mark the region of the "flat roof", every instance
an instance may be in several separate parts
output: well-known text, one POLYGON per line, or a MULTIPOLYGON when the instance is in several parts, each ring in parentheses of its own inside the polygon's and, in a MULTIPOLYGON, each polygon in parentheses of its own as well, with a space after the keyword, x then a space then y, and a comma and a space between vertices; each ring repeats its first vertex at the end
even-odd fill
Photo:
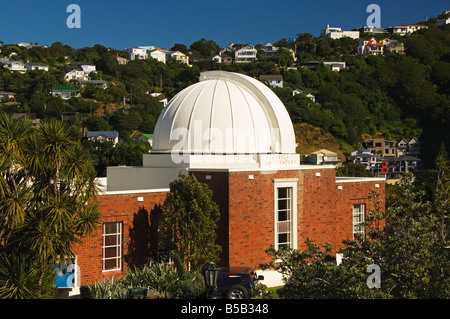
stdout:
POLYGON ((368 182, 381 181, 385 182, 386 180, 385 178, 373 177, 336 177, 336 183, 355 182, 368 182))

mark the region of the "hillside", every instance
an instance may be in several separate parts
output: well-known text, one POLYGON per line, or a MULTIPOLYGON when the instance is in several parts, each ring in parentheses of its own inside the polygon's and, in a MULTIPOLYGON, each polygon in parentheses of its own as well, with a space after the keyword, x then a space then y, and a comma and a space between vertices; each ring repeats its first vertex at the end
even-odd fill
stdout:
POLYGON ((340 160, 345 161, 346 157, 341 147, 339 140, 334 137, 329 133, 325 133, 319 128, 311 125, 307 123, 300 123, 294 124, 294 128, 296 139, 297 145, 296 152, 300 154, 302 159, 305 155, 323 148, 337 153, 340 160))
MULTIPOLYGON (((5 44, 1 47, 0 58, 8 57, 14 61, 28 61, 48 64, 48 71, 11 72, 5 68, 0 68, 0 92, 14 92, 14 97, 0 101, 1 111, 9 113, 34 113, 42 120, 52 117, 65 120, 71 125, 76 138, 81 140, 83 130, 117 130, 125 141, 138 132, 152 133, 157 119, 163 107, 159 100, 149 93, 162 93, 168 100, 184 88, 198 81, 200 72, 207 70, 221 70, 243 73, 258 79, 260 75, 283 75, 284 87, 273 89, 285 105, 296 128, 298 150, 303 155, 323 147, 339 153, 344 159, 344 153, 361 148, 362 137, 378 136, 394 140, 416 137, 425 145, 422 159, 427 167, 433 167, 438 149, 442 143, 450 150, 450 25, 439 26, 430 23, 428 28, 397 39, 404 44, 405 54, 394 53, 372 56, 354 54, 359 41, 349 38, 335 39, 317 38, 300 33, 295 41, 290 42, 283 39, 273 44, 280 48, 277 56, 265 57, 259 52, 256 62, 223 64, 212 61, 212 57, 217 54, 218 46, 211 40, 199 40, 188 48, 180 43, 173 47, 184 48, 193 61, 189 66, 170 59, 165 64, 152 58, 119 64, 117 57, 126 57, 125 52, 100 45, 78 49, 56 42, 48 47, 35 47, 28 49, 12 44, 5 44), (48 94, 56 87, 63 85, 77 86, 76 81, 64 79, 67 66, 73 61, 86 61, 96 66, 96 71, 90 74, 91 79, 105 81, 108 85, 107 89, 90 86, 78 88, 81 97, 65 100, 48 94), (336 73, 319 62, 314 68, 305 67, 311 61, 328 61, 344 61, 347 66, 336 73), (292 95, 294 90, 302 90, 303 94, 292 95), (314 102, 305 94, 316 96, 314 102)), ((382 34, 375 36, 379 42, 390 34, 382 34)), ((363 34, 364 39, 371 36, 363 34)))

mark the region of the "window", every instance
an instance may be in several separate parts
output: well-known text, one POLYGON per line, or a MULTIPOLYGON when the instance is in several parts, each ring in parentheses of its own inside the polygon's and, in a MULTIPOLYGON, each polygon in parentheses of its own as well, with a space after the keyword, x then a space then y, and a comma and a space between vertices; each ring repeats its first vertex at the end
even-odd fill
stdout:
POLYGON ((103 266, 103 271, 117 270, 121 270, 122 252, 122 223, 118 222, 114 222, 110 223, 103 223, 103 254, 102 258, 103 266))
POLYGON ((274 232, 275 234, 275 249, 286 248, 297 248, 297 194, 297 179, 286 179, 284 180, 275 180, 274 196, 275 204, 274 224, 275 228, 274 232))
POLYGON ((278 194, 277 202, 278 200, 277 221, 277 230, 278 248, 288 248, 291 246, 292 226, 291 216, 292 214, 292 187, 281 187, 277 189, 278 194))
POLYGON ((359 237, 363 237, 364 236, 364 232, 365 226, 364 227, 365 216, 365 204, 354 204, 353 207, 353 238, 359 237))

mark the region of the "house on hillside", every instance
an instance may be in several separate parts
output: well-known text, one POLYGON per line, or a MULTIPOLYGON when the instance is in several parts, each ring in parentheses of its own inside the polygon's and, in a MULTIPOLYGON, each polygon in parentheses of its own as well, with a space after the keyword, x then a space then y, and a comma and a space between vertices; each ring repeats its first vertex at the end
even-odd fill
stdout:
POLYGON ((397 142, 397 147, 396 149, 397 153, 396 157, 413 156, 415 157, 420 155, 421 149, 421 144, 417 138, 414 137, 409 140, 408 140, 404 138, 397 142))
POLYGON ((259 49, 262 51, 263 56, 267 57, 274 56, 278 55, 279 51, 279 48, 270 43, 265 44, 267 45, 261 45, 259 49))
POLYGON ((128 60, 134 60, 145 59, 148 57, 147 53, 147 49, 143 48, 135 47, 131 48, 127 48, 123 51, 127 53, 128 53, 128 60))
POLYGON ((382 156, 373 154, 370 150, 366 149, 360 149, 362 150, 358 150, 351 153, 351 158, 353 163, 356 163, 361 164, 366 166, 366 170, 368 170, 375 174, 379 172, 381 170, 383 161, 385 160, 382 156))
POLYGON ((231 64, 232 62, 232 57, 224 53, 220 52, 219 53, 219 54, 213 57, 212 60, 218 63, 227 64, 231 64))
POLYGON ((161 49, 157 48, 156 48, 149 51, 148 52, 148 57, 153 58, 165 64, 166 62, 166 52, 161 49))
POLYGON ((250 44, 246 44, 241 48, 235 51, 235 61, 238 63, 253 62, 257 60, 257 51, 254 47, 254 46, 250 44))
POLYGON ((428 28, 428 26, 417 24, 404 24, 398 25, 391 27, 387 29, 391 34, 398 35, 402 36, 410 34, 419 30, 428 28))
POLYGON ((450 10, 446 10, 439 13, 441 14, 438 15, 438 19, 436 23, 437 26, 442 26, 448 24, 450 24, 450 10))
POLYGON ((313 152, 309 154, 305 155, 305 163, 307 163, 315 165, 338 165, 340 161, 339 162, 337 153, 324 149, 320 149, 320 150, 313 152))
POLYGON ((419 173, 423 170, 422 161, 418 158, 414 156, 405 156, 389 160, 388 167, 388 171, 389 177, 394 178, 399 178, 406 173, 419 173))
POLYGON ((322 64, 326 67, 333 71, 339 72, 343 69, 346 68, 346 62, 344 61, 332 61, 326 60, 324 61, 309 61, 305 62, 302 66, 304 68, 311 69, 315 69, 318 65, 322 64))
POLYGON ((90 79, 90 77, 82 70, 78 68, 74 68, 72 69, 68 69, 66 70, 65 79, 67 81, 72 81, 70 80, 79 81, 89 81, 90 79))
POLYGON ((386 38, 380 41, 380 43, 384 45, 385 51, 387 53, 392 53, 405 54, 405 48, 403 43, 395 39, 386 38))
POLYGON ((259 78, 260 81, 271 87, 276 87, 283 88, 283 76, 281 75, 261 75, 259 78))
POLYGON ((107 141, 112 142, 114 146, 119 142, 119 133, 116 131, 88 131, 86 135, 87 140, 98 141, 107 141))
POLYGON ((364 26, 359 28, 355 30, 357 30, 364 33, 375 34, 382 34, 387 32, 387 30, 383 28, 376 28, 373 26, 364 26))
POLYGON ((23 62, 19 61, 13 61, 4 59, 0 59, 0 64, 3 64, 3 67, 11 71, 12 72, 18 72, 23 74, 27 72, 27 68, 25 66, 23 62))
POLYGON ((365 148, 374 154, 377 155, 384 157, 396 157, 396 142, 391 140, 386 140, 383 138, 375 138, 371 139, 365 139, 362 144, 365 148))
POLYGON ((80 97, 80 93, 79 93, 77 88, 75 87, 73 87, 64 85, 55 88, 50 92, 51 96, 56 97, 60 97, 63 99, 69 99, 75 97, 80 97))
POLYGON ((117 54, 116 57, 116 59, 119 64, 120 65, 124 65, 128 63, 128 59, 122 57, 117 54))
POLYGON ((147 134, 143 133, 136 138, 136 142, 139 143, 144 142, 148 142, 152 148, 153 144, 153 134, 147 134))
POLYGON ((185 54, 179 51, 170 51, 166 52, 166 54, 167 56, 176 60, 177 62, 189 65, 189 57, 185 54))
POLYGON ((92 72, 96 72, 96 66, 92 63, 84 61, 78 61, 74 62, 70 62, 67 67, 67 70, 79 70, 83 72, 84 72, 85 75, 89 75, 92 72))
POLYGON ((340 72, 341 70, 346 68, 346 62, 344 61, 321 61, 323 64, 331 70, 333 71, 340 72))
POLYGON ((321 37, 333 39, 337 39, 345 37, 349 37, 353 39, 357 39, 361 36, 359 31, 342 31, 342 29, 338 27, 330 27, 328 24, 327 27, 321 31, 321 37))
POLYGON ((27 62, 25 65, 27 69, 27 71, 39 70, 48 71, 49 69, 48 65, 44 63, 36 62, 27 62))
POLYGON ((66 69, 65 80, 68 81, 72 80, 81 81, 89 81, 90 79, 89 74, 92 72, 96 72, 96 66, 93 64, 89 62, 79 61, 75 62, 72 62, 68 64, 66 69))
POLYGON ((383 54, 383 48, 384 48, 383 44, 379 43, 375 38, 372 37, 366 40, 361 40, 357 48, 357 52, 358 54, 371 55, 379 55, 383 54))

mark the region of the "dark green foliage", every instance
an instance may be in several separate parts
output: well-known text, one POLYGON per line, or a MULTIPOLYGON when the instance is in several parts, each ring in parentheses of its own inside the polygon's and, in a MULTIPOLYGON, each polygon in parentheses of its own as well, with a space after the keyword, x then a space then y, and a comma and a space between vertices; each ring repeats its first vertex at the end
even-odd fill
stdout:
POLYGON ((450 208, 449 204, 450 170, 449 160, 444 147, 441 147, 436 166, 436 170, 428 172, 413 182, 412 176, 408 176, 397 184, 388 188, 386 196, 386 213, 382 213, 379 201, 374 197, 375 209, 366 216, 366 237, 353 240, 346 240, 339 252, 343 256, 342 263, 338 266, 330 260, 331 247, 326 243, 322 248, 307 239, 305 250, 282 250, 276 251, 272 248, 267 251, 274 261, 263 266, 269 268, 274 268, 286 276, 286 285, 277 292, 281 298, 316 298, 385 299, 450 299, 450 254, 449 250, 450 234, 450 208), (368 265, 376 264, 380 271, 380 287, 369 287, 367 283, 372 272, 368 270, 368 265), (383 219, 386 223, 385 227, 380 227, 383 219))
POLYGON ((191 270, 200 270, 205 263, 211 261, 218 262, 218 256, 220 252, 220 246, 216 244, 216 235, 217 224, 219 217, 219 207, 212 199, 212 192, 206 184, 201 183, 192 175, 184 175, 180 173, 178 179, 170 182, 170 192, 168 193, 162 208, 163 212, 159 226, 162 231, 162 235, 161 242, 167 251, 178 255, 184 265, 191 270))
POLYGON ((29 120, 17 121, 2 113, 0 119, 0 288, 0 298, 51 298, 54 294, 53 284, 54 276, 54 261, 60 256, 73 256, 73 247, 80 242, 80 238, 91 235, 95 231, 99 218, 96 199, 98 190, 94 178, 92 162, 88 154, 76 141, 72 140, 70 127, 61 122, 54 120, 43 122, 37 127, 33 127, 29 120))
POLYGON ((153 260, 141 267, 128 271, 125 277, 117 280, 111 280, 84 285, 80 289, 81 294, 83 299, 125 299, 129 298, 128 290, 142 288, 147 289, 147 298, 152 299, 187 299, 204 298, 205 294, 205 287, 203 275, 198 272, 186 272, 177 255, 172 255, 175 266, 165 262, 157 262, 153 260))

